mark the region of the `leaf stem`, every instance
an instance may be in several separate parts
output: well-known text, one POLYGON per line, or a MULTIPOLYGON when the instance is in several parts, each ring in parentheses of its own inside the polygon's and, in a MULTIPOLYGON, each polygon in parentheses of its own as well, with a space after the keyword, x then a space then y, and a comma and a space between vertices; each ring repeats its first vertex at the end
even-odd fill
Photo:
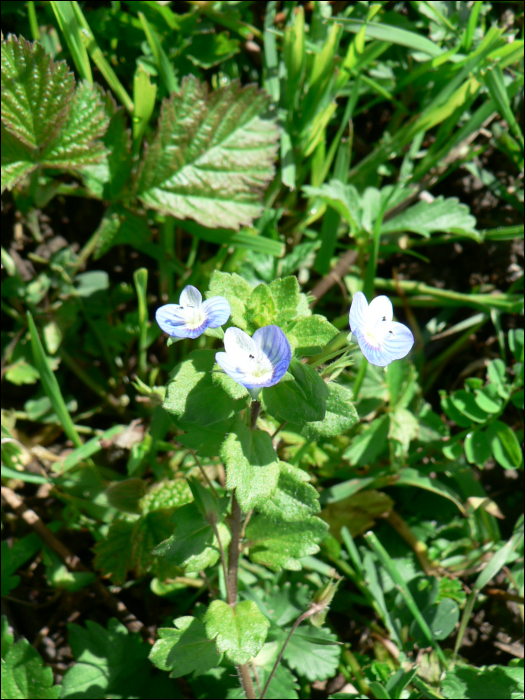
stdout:
POLYGON ((237 599, 237 579, 239 556, 239 549, 241 529, 241 524, 242 512, 234 491, 233 490, 232 499, 231 538, 229 550, 228 575, 227 579, 228 597, 228 602, 230 606, 235 606, 237 599))
POLYGON ((243 688, 246 698, 250 700, 257 698, 252 681, 248 664, 237 664, 237 669, 242 688, 243 688))
POLYGON ((257 420, 259 416, 261 408, 260 401, 256 400, 251 402, 251 428, 253 431, 256 427, 257 420))

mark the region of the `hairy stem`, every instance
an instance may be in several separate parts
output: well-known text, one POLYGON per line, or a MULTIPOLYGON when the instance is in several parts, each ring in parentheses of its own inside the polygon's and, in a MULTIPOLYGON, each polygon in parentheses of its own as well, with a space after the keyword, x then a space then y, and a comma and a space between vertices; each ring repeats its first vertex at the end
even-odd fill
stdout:
POLYGON ((250 673, 248 664, 237 665, 237 669, 242 687, 244 691, 245 695, 249 700, 257 698, 254 688, 250 673))
POLYGON ((259 414, 261 409, 261 405, 259 401, 256 400, 251 402, 251 428, 252 430, 256 428, 256 425, 259 414))
POLYGON ((281 649, 266 683, 263 691, 261 695, 261 700, 264 698, 267 691, 271 682, 281 660, 286 647, 292 635, 300 624, 306 619, 312 615, 312 611, 308 610, 297 618, 292 627, 281 649))
POLYGON ((228 597, 228 601, 229 605, 234 606, 237 600, 237 579, 239 556, 239 549, 241 529, 241 524, 242 512, 234 491, 232 497, 231 540, 229 550, 228 575, 227 579, 228 597))

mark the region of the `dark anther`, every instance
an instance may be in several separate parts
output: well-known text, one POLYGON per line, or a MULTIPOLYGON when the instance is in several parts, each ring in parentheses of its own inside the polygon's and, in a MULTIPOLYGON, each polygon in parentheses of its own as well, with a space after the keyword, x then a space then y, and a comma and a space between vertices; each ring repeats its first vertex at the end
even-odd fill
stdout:
POLYGON ((382 319, 383 322, 386 322, 386 316, 383 316, 382 319))
POLYGON ((393 331, 391 330, 389 330, 389 334, 393 334, 393 331))
POLYGON ((249 357, 250 359, 254 359, 254 355, 252 354, 250 354, 249 357))

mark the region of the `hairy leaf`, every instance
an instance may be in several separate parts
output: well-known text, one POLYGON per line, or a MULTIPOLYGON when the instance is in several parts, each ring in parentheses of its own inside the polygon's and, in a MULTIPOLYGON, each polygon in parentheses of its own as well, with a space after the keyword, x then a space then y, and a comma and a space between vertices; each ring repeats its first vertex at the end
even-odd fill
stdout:
POLYGON ((289 369, 295 380, 280 383, 274 386, 263 389, 262 395, 265 407, 268 413, 279 420, 286 420, 300 425, 310 421, 322 421, 325 415, 328 392, 327 386, 315 369, 296 360, 292 359, 289 369))
POLYGON ((58 698, 61 693, 61 686, 53 684, 53 674, 51 668, 45 667, 42 658, 26 639, 21 638, 15 645, 13 635, 9 634, 7 618, 2 615, 1 624, 2 674, 2 697, 13 699, 36 698, 58 698))
POLYGON ((328 527, 319 517, 309 517, 297 522, 287 522, 272 520, 263 514, 251 519, 246 530, 246 537, 250 544, 249 555, 251 560, 256 563, 262 564, 275 571, 280 571, 281 569, 300 570, 301 566, 299 559, 308 555, 315 554, 319 549, 318 543, 324 538, 328 527))
POLYGON ((158 130, 144 158, 137 181, 137 194, 144 204, 161 212, 181 219, 190 218, 207 227, 223 227, 238 230, 241 225, 249 225, 262 212, 261 195, 266 184, 273 176, 278 130, 274 122, 262 117, 269 103, 269 97, 254 86, 241 87, 236 81, 210 94, 205 84, 190 76, 183 79, 181 92, 164 101, 160 117, 158 130))
POLYGON ((279 476, 275 492, 259 508, 260 512, 272 519, 278 519, 290 522, 301 521, 306 517, 320 512, 319 497, 317 491, 309 482, 311 477, 301 469, 292 466, 284 462, 279 462, 279 476))
POLYGON ((259 430, 251 430, 240 420, 233 425, 233 430, 223 444, 221 451, 221 457, 226 467, 227 489, 236 489, 237 498, 244 513, 255 507, 262 506, 275 490, 279 476, 279 463, 270 436, 267 432, 259 430))
POLYGON ((294 671, 310 681, 323 680, 333 676, 338 666, 341 651, 340 646, 336 643, 337 637, 325 628, 318 629, 310 627, 299 627, 291 637, 283 656, 285 660, 294 671), (325 643, 319 643, 322 639, 325 643))
POLYGON ((328 384, 328 395, 326 401, 326 411, 324 420, 316 422, 306 423, 302 429, 301 433, 310 439, 317 439, 320 437, 333 437, 341 435, 358 422, 358 416, 357 411, 353 403, 353 393, 349 388, 343 385, 332 382, 328 384))
POLYGON ((150 660, 160 669, 166 671, 171 671, 170 678, 176 678, 194 672, 195 675, 199 675, 216 666, 221 659, 217 652, 215 643, 207 637, 204 625, 196 618, 187 616, 179 618, 173 621, 175 629, 167 628, 161 628, 157 630, 159 637, 149 655, 150 660))
POLYGON ((242 409, 246 403, 245 398, 235 401, 228 396, 221 387, 217 386, 213 383, 211 372, 215 363, 215 351, 209 350, 197 350, 190 353, 190 358, 176 367, 171 376, 163 406, 176 422, 189 423, 205 426, 228 419, 237 411, 242 409))
POLYGON ((295 320, 287 326, 286 333, 294 352, 298 356, 312 356, 317 354, 332 340, 338 335, 338 330, 322 316, 318 315, 311 315, 313 316, 299 318, 295 320))
POLYGON ((209 606, 204 619, 207 637, 215 640, 219 651, 224 653, 234 664, 245 664, 260 651, 265 641, 270 623, 252 601, 244 601, 232 607, 223 601, 215 600, 209 606))

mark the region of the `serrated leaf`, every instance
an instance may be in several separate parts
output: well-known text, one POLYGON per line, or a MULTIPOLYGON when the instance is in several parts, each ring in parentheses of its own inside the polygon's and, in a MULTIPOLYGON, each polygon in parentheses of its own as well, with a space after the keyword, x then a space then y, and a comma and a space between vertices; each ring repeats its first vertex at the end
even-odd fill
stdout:
POLYGON ((253 601, 244 601, 232 607, 223 601, 213 600, 204 617, 207 637, 215 640, 218 650, 224 653, 229 660, 236 664, 245 664, 260 651, 265 641, 270 623, 267 619, 259 610, 253 601))
POLYGON ((341 650, 339 645, 335 644, 337 637, 325 628, 317 629, 299 627, 294 633, 285 649, 283 657, 291 668, 300 675, 305 677, 308 681, 323 680, 334 675, 338 667, 341 650), (318 641, 325 641, 324 645, 318 641))
POLYGON ((341 435, 358 422, 359 418, 358 414, 353 402, 353 392, 347 387, 343 385, 332 382, 327 385, 328 389, 328 395, 326 401, 326 412, 323 421, 306 423, 300 432, 309 439, 315 440, 321 437, 333 437, 341 435))
POLYGON ((205 426, 228 419, 247 404, 245 399, 234 401, 221 388, 212 382, 212 370, 215 363, 215 350, 198 350, 191 353, 189 359, 177 366, 171 375, 171 380, 168 384, 163 408, 167 411, 176 423, 193 423, 198 425, 205 426))
POLYGON ((301 469, 292 466, 284 462, 279 462, 279 476, 275 492, 259 508, 260 512, 272 519, 292 522, 301 520, 320 511, 319 496, 315 488, 309 483, 310 479, 309 475, 301 469))
POLYGON ((28 42, 22 37, 18 38, 11 34, 1 45, 2 85, 1 117, 5 128, 27 147, 34 150, 43 148, 56 137, 65 120, 67 111, 73 96, 75 81, 65 61, 55 63, 40 44, 28 42))
POLYGON ((140 633, 129 633, 125 626, 113 618, 109 620, 107 629, 92 621, 86 620, 85 627, 69 624, 69 643, 76 662, 66 670, 63 680, 63 697, 105 697, 117 695, 123 697, 144 697, 148 694, 154 697, 178 697, 168 693, 177 693, 175 682, 169 680, 167 676, 158 674, 152 675, 152 665, 148 658, 150 647, 143 642, 140 633))
POLYGON ((456 664, 453 669, 448 670, 441 683, 441 692, 445 698, 453 698, 457 700, 465 700, 473 698, 481 700, 504 697, 518 700, 523 697, 524 688, 523 675, 523 668, 517 667, 492 666, 477 668, 460 664, 456 664))
POLYGON ((9 633, 7 618, 2 614, 1 625, 2 669, 2 697, 13 699, 36 698, 34 699, 57 698, 61 696, 61 686, 53 684, 53 673, 51 668, 45 666, 41 657, 26 639, 22 638, 14 645, 13 636, 9 633))
POLYGON ((15 38, 11 34, 2 44, 2 188, 12 187, 25 175, 39 165, 46 167, 78 170, 90 164, 97 163, 105 156, 106 150, 101 138, 107 130, 109 122, 97 88, 85 81, 76 88, 73 76, 64 62, 54 63, 39 44, 15 38))
POLYGON ((266 183, 273 177, 276 148, 279 132, 274 122, 262 117, 269 103, 269 97, 254 86, 243 87, 236 81, 212 93, 192 75, 183 80, 180 94, 175 93, 163 103, 158 130, 145 156, 137 179, 137 195, 145 205, 181 219, 190 218, 207 227, 222 227, 238 230, 241 225, 249 225, 262 212, 261 195, 266 183))
POLYGON ((274 571, 280 571, 281 569, 300 570, 301 566, 299 559, 308 555, 315 554, 319 549, 318 543, 325 537, 328 526, 319 517, 309 517, 297 522, 286 522, 273 520, 262 515, 251 519, 246 530, 246 537, 249 542, 249 557, 255 563, 262 564, 274 571))
POLYGON ((155 643, 149 655, 150 660, 160 669, 166 671, 171 671, 170 677, 175 678, 192 673, 199 675, 218 665, 220 657, 217 652, 215 642, 207 637, 204 625, 196 617, 179 617, 173 621, 175 629, 167 628, 158 628, 158 634, 160 638, 155 643))
POLYGON ((192 501, 193 497, 186 479, 178 479, 176 480, 168 480, 157 482, 147 494, 141 499, 141 508, 143 515, 156 510, 167 509, 173 510, 192 501))
POLYGON ((259 284, 253 291, 246 305, 246 309, 245 316, 248 330, 251 334, 258 329, 268 325, 274 324, 276 320, 276 304, 269 287, 264 284, 259 284))
POLYGON ((273 280, 270 284, 269 287, 277 308, 275 324, 282 326, 296 316, 301 296, 298 282, 295 276, 290 276, 273 280))
MULTIPOLYGON (((164 557, 169 564, 185 568, 186 572, 199 571, 216 563, 220 555, 218 545, 212 528, 203 517, 198 508, 196 503, 192 502, 176 510, 171 519, 173 534, 167 539, 153 549, 153 554, 164 557)), ((217 527, 224 548, 228 546, 230 537, 230 530, 220 523, 217 527)))
POLYGON ((312 356, 317 354, 332 340, 338 335, 339 331, 321 315, 313 315, 312 316, 299 318, 291 323, 286 327, 286 333, 292 349, 297 356, 312 356))
POLYGON ((301 425, 307 422, 322 421, 325 415, 328 392, 327 386, 315 369, 292 358, 289 370, 296 381, 281 382, 274 386, 263 389, 262 395, 265 408, 269 414, 281 421, 285 420, 301 425))
POLYGON ((394 232, 413 232, 428 238, 433 233, 439 232, 454 233, 467 236, 479 240, 481 236, 476 229, 476 219, 470 213, 469 208, 454 197, 446 199, 440 195, 432 202, 421 201, 407 209, 388 221, 382 224, 381 230, 382 234, 394 232))
POLYGON ((354 185, 346 185, 339 180, 334 179, 320 187, 307 186, 303 187, 303 191, 310 197, 319 197, 334 209, 346 220, 350 227, 354 230, 361 228, 361 208, 359 195, 357 190, 354 185))
POLYGON ((267 432, 259 430, 251 430, 239 419, 233 426, 221 449, 221 458, 226 466, 227 489, 236 489, 236 495, 243 512, 247 513, 252 508, 262 506, 275 490, 279 476, 279 467, 278 458, 272 444, 270 436, 267 432))
POLYGON ((209 286, 209 290, 206 294, 206 299, 216 296, 222 296, 228 300, 232 311, 231 318, 231 322, 243 330, 247 330, 247 324, 245 318, 245 312, 246 306, 254 288, 248 282, 238 275, 234 273, 231 274, 218 271, 214 271, 211 276, 209 286))

